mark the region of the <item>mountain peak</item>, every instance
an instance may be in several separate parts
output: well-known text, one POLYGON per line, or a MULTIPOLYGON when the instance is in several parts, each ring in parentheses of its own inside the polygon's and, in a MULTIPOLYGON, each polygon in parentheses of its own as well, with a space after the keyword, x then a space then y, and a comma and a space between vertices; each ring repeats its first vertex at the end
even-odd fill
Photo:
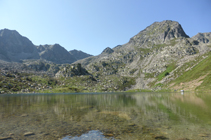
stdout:
POLYGON ((104 49, 102 53, 102 54, 105 53, 103 54, 107 53, 105 54, 110 54, 114 52, 114 50, 113 50, 109 47, 108 47, 104 49))
POLYGON ((184 31, 182 27, 178 22, 169 20, 165 20, 161 22, 155 22, 146 28, 130 39, 130 43, 132 43, 139 46, 147 42, 150 42, 154 44, 161 44, 166 42, 172 39, 182 37, 189 38, 189 37, 184 31))
POLYGON ((21 35, 16 31, 15 30, 3 29, 4 30, 0 30, 0 51, 1 49, 0 55, 0 59, 2 59, 8 61, 19 61, 23 59, 39 59, 39 55, 37 51, 37 50, 33 44, 28 38, 24 37, 21 35))
POLYGON ((14 35, 18 36, 16 35, 20 36, 20 34, 15 30, 10 30, 5 28, 5 29, 0 30, 0 36, 2 37, 6 36, 4 37, 8 37, 10 35, 14 35))
POLYGON ((75 49, 68 52, 72 55, 78 60, 86 58, 92 56, 92 55, 86 53, 79 50, 77 50, 75 49))

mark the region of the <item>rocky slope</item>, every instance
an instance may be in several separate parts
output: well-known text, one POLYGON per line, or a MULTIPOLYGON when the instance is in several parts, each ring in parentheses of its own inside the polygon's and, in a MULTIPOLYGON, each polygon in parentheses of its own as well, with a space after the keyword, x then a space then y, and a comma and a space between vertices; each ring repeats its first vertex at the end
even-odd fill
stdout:
POLYGON ((177 74, 177 76, 171 75, 176 70, 181 67, 188 62, 195 59, 195 58, 204 54, 210 50, 210 33, 201 33, 191 38, 185 33, 182 27, 179 23, 174 21, 167 20, 160 22, 156 22, 140 32, 136 35, 130 39, 128 43, 114 47, 113 49, 107 47, 100 55, 77 61, 74 63, 80 63, 91 73, 103 76, 110 75, 116 75, 132 77, 136 78, 136 84, 131 88, 136 89, 160 89, 162 85, 167 83, 171 80, 176 78, 181 74, 177 74))
MULTIPOLYGON (((137 91, 150 90, 178 90, 182 89, 189 90, 200 90, 204 89, 211 90, 210 88, 211 69, 209 64, 211 63, 211 33, 200 33, 190 38, 184 31, 182 27, 178 22, 168 20, 160 22, 156 22, 146 28, 130 39, 128 43, 111 48, 106 48, 99 56, 90 56, 84 59, 75 62, 71 64, 70 60, 64 60, 64 57, 53 53, 65 50, 57 44, 53 45, 41 45, 36 47, 40 55, 44 59, 38 60, 23 60, 21 64, 14 63, 12 67, 10 63, 5 62, 0 65, 1 71, 0 91, 7 92, 33 91, 38 92, 91 92, 114 91, 124 91, 133 90, 137 91), (56 56, 57 60, 53 60, 56 56)), ((66 54, 72 55, 65 51, 66 54)))

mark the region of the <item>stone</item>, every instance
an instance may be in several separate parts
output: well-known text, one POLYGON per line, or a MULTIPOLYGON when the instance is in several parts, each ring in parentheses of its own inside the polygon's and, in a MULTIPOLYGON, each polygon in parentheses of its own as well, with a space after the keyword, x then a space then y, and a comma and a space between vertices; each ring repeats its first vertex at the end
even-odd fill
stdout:
POLYGON ((31 132, 27 132, 22 135, 27 136, 35 135, 35 133, 31 132))

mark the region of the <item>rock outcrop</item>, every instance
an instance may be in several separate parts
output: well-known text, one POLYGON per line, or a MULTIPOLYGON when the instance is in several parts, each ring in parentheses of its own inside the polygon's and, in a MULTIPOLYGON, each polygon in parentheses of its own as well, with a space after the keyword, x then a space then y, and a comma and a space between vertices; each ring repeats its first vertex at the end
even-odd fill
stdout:
POLYGON ((57 78, 62 77, 70 77, 77 76, 86 75, 90 75, 86 69, 80 66, 82 65, 79 63, 78 64, 74 64, 70 65, 64 67, 56 73, 55 77, 57 78))
POLYGON ((194 45, 198 45, 199 41, 201 43, 206 43, 204 44, 210 43, 211 39, 211 32, 207 33, 199 33, 191 38, 195 41, 196 44, 194 45))

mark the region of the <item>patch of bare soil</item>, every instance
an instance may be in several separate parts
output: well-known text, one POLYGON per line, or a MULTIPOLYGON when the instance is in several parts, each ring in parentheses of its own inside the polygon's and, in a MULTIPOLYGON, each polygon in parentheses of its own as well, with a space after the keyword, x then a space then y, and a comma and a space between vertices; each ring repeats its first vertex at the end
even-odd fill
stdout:
POLYGON ((172 88, 176 90, 182 90, 180 89, 187 91, 193 91, 199 86, 200 86, 203 81, 203 80, 207 75, 207 74, 203 76, 202 76, 197 79, 193 80, 189 82, 181 83, 179 85, 175 85, 175 83, 170 84, 170 88, 172 88))

